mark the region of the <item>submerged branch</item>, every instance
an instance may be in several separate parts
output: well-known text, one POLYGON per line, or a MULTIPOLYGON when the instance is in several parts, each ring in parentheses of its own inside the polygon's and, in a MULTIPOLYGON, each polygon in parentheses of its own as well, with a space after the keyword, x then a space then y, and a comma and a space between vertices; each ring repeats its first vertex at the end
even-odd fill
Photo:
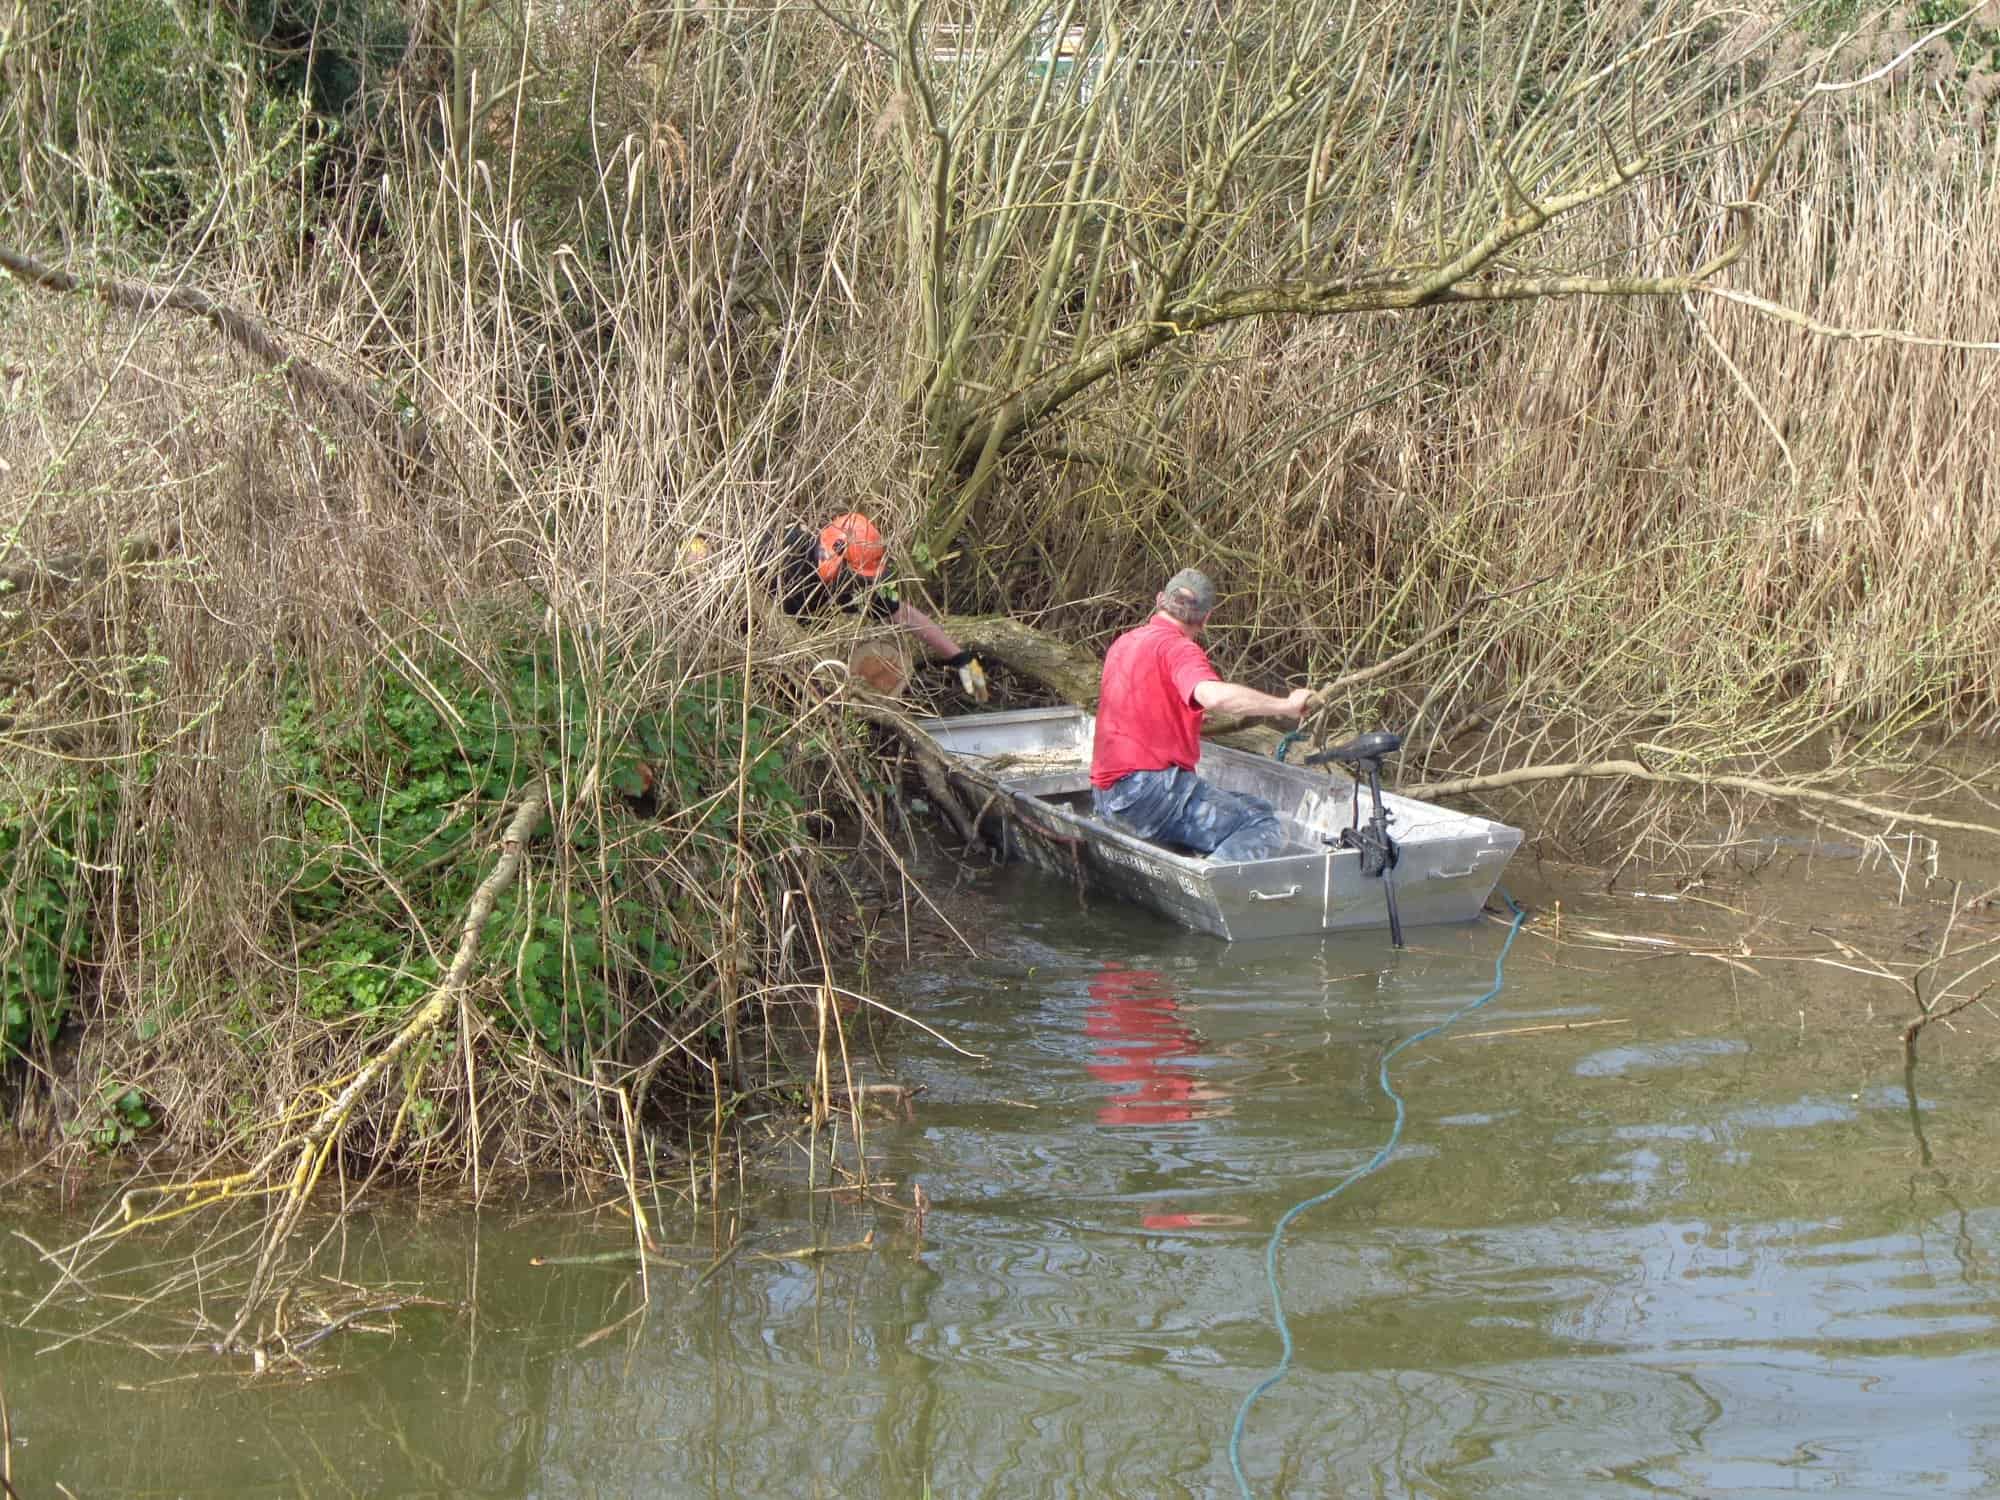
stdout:
POLYGON ((1996 988, 1996 984, 1990 984, 1945 1010, 1927 1012, 1913 1019, 1903 1030, 1900 1037, 1904 1049, 1906 1067, 1914 1067, 1917 1060, 1917 1043, 1922 1030, 1929 1022, 1946 1020, 1982 1001, 1996 988))
POLYGON ((0 1486, 11 1500, 19 1500, 18 1493, 12 1485, 11 1457, 13 1448, 13 1432, 11 1416, 5 1397, 4 1383, 0 1383, 0 1486))
POLYGON ((468 904, 457 950, 444 976, 429 997, 410 1014, 387 1044, 371 1055, 305 1129, 288 1132, 246 1170, 224 1176, 132 1190, 123 1196, 118 1223, 95 1230, 82 1243, 105 1241, 221 1203, 260 1196, 277 1198, 261 1236, 263 1245, 242 1306, 222 1345, 232 1349, 269 1290, 278 1257, 300 1218, 359 1101, 398 1059, 404 1057, 456 1010, 471 977, 482 936, 500 895, 513 883, 524 859, 526 846, 546 814, 548 791, 539 782, 524 796, 500 841, 501 855, 468 904), (139 1212, 146 1199, 159 1205, 149 1212, 139 1212), (280 1176, 280 1165, 290 1158, 291 1170, 280 1176))
POLYGON ((1516 787, 1544 781, 1618 778, 1655 784, 1731 791, 1772 798, 1836 807, 1887 823, 1905 823, 1941 831, 1964 832, 2000 839, 2000 827, 1956 820, 1875 804, 1819 789, 1731 774, 1669 771, 1650 767, 1636 760, 1605 760, 1592 762, 1552 764, 1399 788, 1404 795, 1427 800, 1516 787))

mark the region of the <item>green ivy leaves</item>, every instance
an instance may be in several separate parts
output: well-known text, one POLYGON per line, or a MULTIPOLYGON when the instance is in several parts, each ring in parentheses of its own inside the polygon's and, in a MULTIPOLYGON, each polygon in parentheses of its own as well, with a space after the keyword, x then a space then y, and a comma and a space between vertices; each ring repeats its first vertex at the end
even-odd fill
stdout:
POLYGON ((308 933, 300 948, 301 1002, 323 1020, 395 1018, 430 992, 491 856, 490 840, 523 788, 538 774, 574 794, 596 768, 604 804, 579 803, 555 843, 536 846, 532 874, 502 895, 484 931, 481 968, 499 982, 488 1013, 507 1030, 572 1060, 611 1043, 640 1009, 678 1009, 693 960, 710 945, 712 923, 697 896, 737 865, 739 833, 752 859, 795 838, 800 796, 784 776, 781 719, 743 700, 741 682, 727 677, 688 683, 664 702, 637 705, 624 700, 616 671, 594 680, 566 650, 518 653, 502 670, 479 673, 454 660, 423 664, 420 673, 377 676, 336 700, 320 701, 301 682, 289 697, 278 737, 294 818, 280 874, 293 915, 308 933))
POLYGON ((38 803, 0 803, 0 920, 0 1059, 27 1046, 32 1038, 52 1039, 72 1005, 74 975, 90 957, 91 935, 84 865, 102 838, 107 789, 100 780, 88 779, 47 788, 38 803))
POLYGON ((127 1145, 140 1134, 152 1128, 156 1121, 147 1098, 139 1088, 115 1083, 106 1083, 100 1090, 99 1109, 96 1118, 83 1117, 70 1121, 64 1128, 68 1135, 84 1137, 94 1150, 108 1153, 127 1145))

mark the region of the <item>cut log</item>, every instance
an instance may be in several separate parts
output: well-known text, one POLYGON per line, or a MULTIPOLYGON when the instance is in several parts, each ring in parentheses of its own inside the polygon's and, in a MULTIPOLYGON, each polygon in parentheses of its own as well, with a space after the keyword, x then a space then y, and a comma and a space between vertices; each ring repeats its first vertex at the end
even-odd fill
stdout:
POLYGON ((964 645, 992 663, 997 662, 1019 676, 1041 686, 1062 701, 1093 709, 1097 701, 1102 660, 1091 648, 1073 645, 1004 615, 955 617, 939 622, 964 645))

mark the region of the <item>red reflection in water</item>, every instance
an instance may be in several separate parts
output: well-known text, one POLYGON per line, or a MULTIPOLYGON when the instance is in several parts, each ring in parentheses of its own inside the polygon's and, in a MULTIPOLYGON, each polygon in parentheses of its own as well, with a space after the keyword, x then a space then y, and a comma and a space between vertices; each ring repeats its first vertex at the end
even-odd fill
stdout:
POLYGON ((1247 1217, 1235 1214, 1206 1212, 1182 1212, 1178 1213, 1157 1213, 1144 1216, 1141 1221, 1142 1227, 1149 1229, 1217 1228, 1246 1226, 1251 1222, 1247 1217))
POLYGON ((1088 1071, 1102 1082, 1122 1088, 1097 1112, 1098 1123, 1111 1126, 1180 1122, 1214 1113, 1211 1102, 1224 1096, 1199 1082, 1189 1069, 1172 1066, 1174 1060, 1198 1054, 1198 1036, 1179 1020, 1179 1004, 1158 971, 1130 968, 1108 960, 1087 990, 1093 1003, 1086 1016, 1085 1032, 1097 1042, 1088 1071))

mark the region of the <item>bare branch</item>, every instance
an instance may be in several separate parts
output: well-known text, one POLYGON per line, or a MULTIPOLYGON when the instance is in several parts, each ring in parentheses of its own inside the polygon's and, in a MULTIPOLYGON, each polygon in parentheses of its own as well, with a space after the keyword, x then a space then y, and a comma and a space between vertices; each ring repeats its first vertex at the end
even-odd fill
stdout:
POLYGON ((1978 341, 1948 339, 1892 328, 1845 328, 1825 323, 1808 314, 1756 295, 1731 288, 1697 285, 1688 290, 1741 305, 1828 339, 1862 342, 1886 342, 1913 346, 1977 352, 2000 352, 2000 340, 1978 341))
POLYGON ((1733 791, 1756 796, 1836 807, 1893 825, 1898 823, 1943 831, 1966 832, 2000 840, 2000 827, 1940 817, 1864 801, 1810 787, 1722 773, 1681 772, 1650 767, 1637 760, 1608 760, 1593 762, 1531 766, 1494 774, 1417 785, 1403 789, 1408 796, 1430 799, 1515 788, 1540 782, 1585 779, 1621 779, 1656 784, 1733 791))
POLYGON ((0 267, 26 284, 51 293, 91 295, 111 306, 142 313, 165 308, 207 320, 226 341, 250 353, 278 370, 295 392, 318 399, 373 428, 398 450, 412 444, 418 453, 430 448, 429 432, 413 409, 395 407, 289 350, 264 322, 189 285, 162 286, 103 276, 80 277, 48 265, 20 251, 0 246, 0 267))

